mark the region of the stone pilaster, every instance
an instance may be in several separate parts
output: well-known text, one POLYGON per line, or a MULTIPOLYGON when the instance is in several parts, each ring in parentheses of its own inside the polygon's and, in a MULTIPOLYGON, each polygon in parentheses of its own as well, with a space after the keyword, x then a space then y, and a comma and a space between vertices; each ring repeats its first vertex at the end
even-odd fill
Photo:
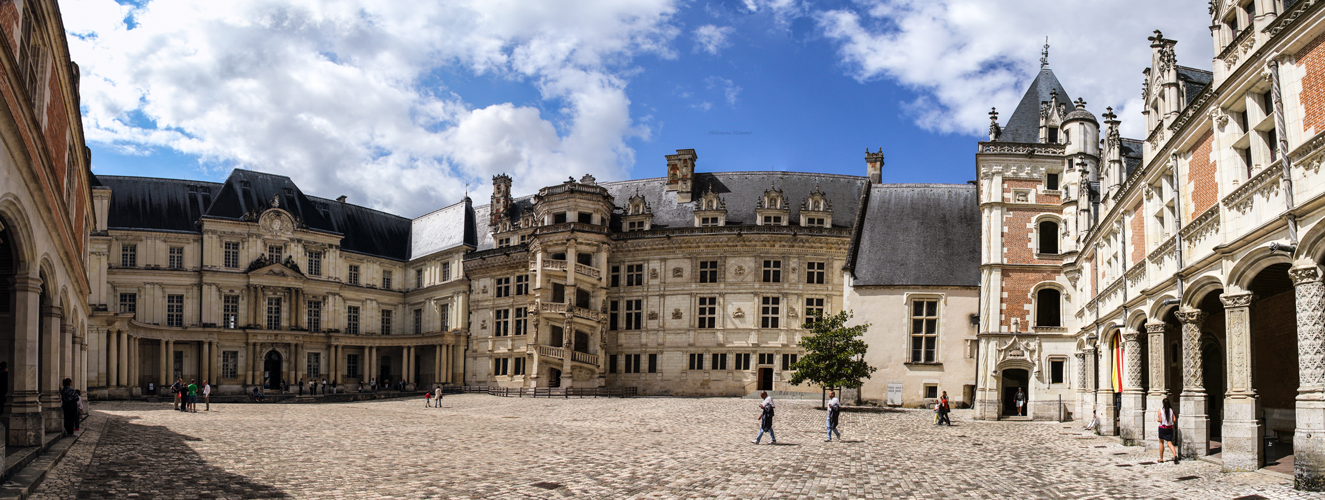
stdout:
POLYGON ((41 393, 40 398, 45 430, 48 434, 59 434, 63 432, 63 418, 60 401, 61 375, 67 368, 60 365, 62 309, 57 306, 48 306, 42 307, 43 322, 40 334, 42 338, 43 348, 41 352, 41 393))
POLYGON ((41 280, 34 276, 16 276, 15 281, 14 338, 14 361, 11 373, 13 390, 7 407, 10 411, 5 426, 8 434, 7 445, 16 447, 41 446, 45 432, 38 388, 39 362, 38 356, 41 280))
POLYGON ((1089 406, 1087 403, 1086 362, 1084 352, 1078 352, 1074 354, 1076 360, 1077 376, 1075 380, 1076 386, 1076 414, 1078 419, 1089 421, 1089 406))
POLYGON ((1250 318, 1250 305, 1254 298, 1252 293, 1224 294, 1220 298, 1225 307, 1226 329, 1226 358, 1228 390, 1224 398, 1224 415, 1222 427, 1222 462, 1224 471, 1255 471, 1264 465, 1263 446, 1264 428, 1259 424, 1260 401, 1252 386, 1251 365, 1253 359, 1250 318))
POLYGON ((1146 327, 1149 344, 1149 389, 1146 406, 1149 410, 1143 418, 1145 427, 1146 445, 1147 449, 1157 449, 1160 445, 1158 438, 1158 422, 1156 413, 1162 406, 1162 401, 1168 398, 1169 392, 1167 384, 1168 350, 1166 346, 1166 335, 1170 328, 1169 324, 1157 322, 1148 322, 1146 327))
POLYGON ((1201 347, 1201 325, 1208 314, 1198 309, 1182 309, 1175 314, 1182 324, 1183 387, 1181 395, 1178 426, 1179 432, 1180 453, 1185 457, 1192 458, 1209 455, 1209 421, 1207 413, 1207 399, 1203 386, 1201 347))
POLYGON ((1096 378, 1095 395, 1097 411, 1100 419, 1098 429, 1100 434, 1110 436, 1118 435, 1118 427, 1115 421, 1118 416, 1118 409, 1115 404, 1114 390, 1111 380, 1113 368, 1112 357, 1113 353, 1107 342, 1101 340, 1101 346, 1096 349, 1096 378))
POLYGON ((1097 383, 1097 364, 1096 350, 1095 346, 1088 343, 1084 349, 1084 357, 1086 374, 1083 378, 1086 391, 1084 397, 1086 404, 1083 408, 1083 416, 1086 416, 1087 421, 1093 417, 1103 418, 1098 413, 1098 409, 1096 397, 1097 383))
POLYGON ((1142 373, 1143 363, 1141 353, 1140 333, 1133 331, 1123 332, 1125 353, 1124 366, 1124 390, 1122 396, 1122 407, 1120 411, 1120 435, 1125 444, 1134 445, 1140 444, 1144 441, 1145 391, 1142 385, 1142 373))
POLYGON ((1299 393, 1296 399, 1296 427, 1294 437, 1295 487, 1302 490, 1325 491, 1325 287, 1322 283, 1320 270, 1316 266, 1292 268, 1290 274, 1295 286, 1298 350, 1299 362, 1299 393))

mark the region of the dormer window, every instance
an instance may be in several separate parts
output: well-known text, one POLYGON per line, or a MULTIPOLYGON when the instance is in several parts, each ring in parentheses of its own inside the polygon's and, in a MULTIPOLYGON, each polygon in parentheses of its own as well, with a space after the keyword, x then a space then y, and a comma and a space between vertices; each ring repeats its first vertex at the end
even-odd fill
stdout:
POLYGON ((1047 143, 1054 144, 1058 144, 1058 128, 1054 127, 1047 127, 1047 143))
POLYGON ((627 204, 626 213, 622 218, 623 226, 626 232, 633 231, 642 231, 651 229, 652 217, 651 210, 645 198, 637 192, 631 197, 627 204))
POLYGON ((771 185, 770 189, 765 191, 756 206, 756 214, 758 225, 785 225, 789 216, 789 210, 786 205, 784 196, 782 191, 771 185))
POLYGON ((780 216, 764 216, 762 219, 762 225, 783 225, 783 218, 780 216))
POLYGON ((832 227, 832 211, 831 204, 824 193, 816 186, 815 190, 809 194, 806 200, 800 207, 800 225, 806 227, 832 227))
POLYGON ((696 227, 711 227, 724 226, 727 213, 725 203, 720 196, 712 191, 711 184, 706 191, 701 195, 696 204, 696 208, 694 214, 696 227))

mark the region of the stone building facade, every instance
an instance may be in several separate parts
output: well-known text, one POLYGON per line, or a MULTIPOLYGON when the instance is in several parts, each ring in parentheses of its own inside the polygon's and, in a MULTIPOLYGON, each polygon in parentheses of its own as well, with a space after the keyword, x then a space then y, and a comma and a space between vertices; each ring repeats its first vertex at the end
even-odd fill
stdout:
POLYGON ((1099 418, 1100 432, 1156 447, 1156 411, 1165 398, 1177 409, 1182 454, 1200 457, 1216 452, 1226 471, 1255 470, 1269 463, 1292 459, 1299 489, 1325 490, 1325 303, 1320 264, 1325 257, 1325 182, 1318 167, 1325 159, 1325 83, 1324 14, 1319 1, 1219 0, 1209 2, 1216 58, 1209 71, 1177 65, 1176 42, 1157 31, 1149 40, 1153 61, 1143 72, 1146 136, 1142 141, 1120 138, 1117 118, 1107 109, 1098 121, 1081 100, 1071 102, 1046 65, 1005 127, 993 112, 989 142, 981 142, 977 156, 983 225, 980 377, 977 399, 978 419, 1008 416, 1010 389, 1029 387, 1032 419, 1099 418))
POLYGON ((58 390, 63 378, 71 378, 76 388, 86 389, 88 294, 91 289, 86 269, 89 251, 87 235, 92 225, 89 159, 79 115, 78 68, 70 59, 57 2, 50 0, 0 1, 0 98, 5 102, 0 117, 0 254, 0 360, 9 368, 0 390, 0 420, 6 437, 0 446, 39 446, 46 434, 63 432, 58 390))

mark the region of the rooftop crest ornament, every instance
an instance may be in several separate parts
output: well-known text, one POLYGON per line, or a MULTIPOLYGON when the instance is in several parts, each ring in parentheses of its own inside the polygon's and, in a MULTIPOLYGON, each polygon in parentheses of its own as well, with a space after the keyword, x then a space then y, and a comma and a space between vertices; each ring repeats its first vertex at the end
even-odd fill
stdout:
POLYGON ((1046 36, 1045 44, 1041 53, 1042 55, 1040 61, 1042 70, 1048 67, 1048 50, 1050 46, 1048 42, 1048 36, 1046 36))

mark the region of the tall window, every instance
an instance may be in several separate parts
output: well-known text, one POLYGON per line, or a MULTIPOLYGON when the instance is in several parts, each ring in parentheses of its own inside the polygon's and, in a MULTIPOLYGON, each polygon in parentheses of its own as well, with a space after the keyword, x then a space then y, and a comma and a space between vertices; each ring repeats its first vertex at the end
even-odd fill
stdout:
POLYGON ((782 261, 778 260, 763 260, 763 272, 762 281, 766 283, 781 283, 781 273, 782 261))
POLYGON ((281 323, 281 319, 282 299, 279 297, 267 297, 267 304, 266 327, 271 330, 280 329, 281 323))
POLYGON ((512 357, 513 362, 512 369, 512 375, 525 375, 525 363, 526 359, 523 357, 512 357))
POLYGON ((167 326, 172 327, 183 327, 183 311, 184 295, 167 295, 167 326))
POLYGON ((509 364, 510 358, 502 357, 497 358, 493 358, 493 375, 497 375, 500 376, 509 374, 509 364))
POLYGON ((496 278, 495 297, 501 298, 502 297, 507 297, 511 295, 511 277, 507 277, 503 278, 496 278))
POLYGON ((625 300, 625 330, 635 330, 642 329, 642 299, 625 300))
POLYGON ((360 266, 356 265, 349 265, 348 278, 349 284, 354 285, 359 285, 360 266))
POLYGON ((168 267, 171 269, 182 269, 184 266, 184 247, 170 247, 168 251, 168 267))
POLYGON ((510 335, 510 309, 499 309, 494 311, 494 327, 493 336, 506 336, 510 335))
POLYGON ((762 297, 761 302, 761 328, 779 328, 780 297, 762 297))
POLYGON ((658 354, 648 354, 648 373, 657 373, 657 364, 658 354))
POLYGON ((392 271, 388 270, 382 270, 382 288, 388 290, 392 289, 392 271))
POLYGON ((238 351, 222 351, 221 376, 222 379, 236 379, 238 372, 238 351))
POLYGON ((346 372, 345 376, 348 378, 352 378, 356 379, 362 376, 360 369, 360 354, 346 354, 346 372))
POLYGON ((626 275, 627 281, 626 286, 640 286, 644 284, 643 275, 643 264, 632 264, 627 266, 626 275))
POLYGON ((716 353, 712 354, 710 366, 711 370, 727 370, 727 355, 724 353, 716 353))
POLYGON ((798 361, 798 354, 783 354, 781 361, 781 370, 786 371, 791 370, 793 365, 798 361))
POLYGON ((1061 294, 1059 290, 1052 288, 1045 288, 1040 290, 1036 294, 1036 326, 1051 327, 1057 327, 1061 326, 1061 319, 1060 306, 1061 294))
POLYGON ((806 262, 806 284, 824 284, 826 262, 806 262))
POLYGON ((323 252, 321 251, 306 251, 307 261, 307 271, 310 276, 321 276, 321 268, 323 252))
POLYGON ((527 308, 521 307, 515 309, 514 330, 514 335, 527 335, 527 308))
POLYGON ((232 242, 228 241, 223 243, 224 249, 224 267, 229 268, 239 268, 239 254, 240 246, 239 242, 232 242))
POLYGON ((528 294, 529 286, 528 284, 529 280, 529 275, 517 275, 515 278, 515 288, 514 295, 524 295, 528 294))
POLYGON ((449 304, 442 304, 439 309, 439 313, 440 331, 446 332, 450 330, 449 318, 449 304))
POLYGON ((751 353, 736 353, 735 356, 735 370, 751 370, 751 353))
POLYGON ((806 298, 804 313, 805 321, 806 325, 811 324, 817 320, 824 312, 824 298, 806 298))
POLYGON ((629 354, 624 355, 625 367, 624 373, 640 373, 641 355, 639 354, 629 354))
POLYGON ((44 72, 46 57, 41 38, 34 30, 42 24, 35 11, 25 1, 23 13, 20 65, 21 76, 31 104, 36 108, 41 104, 45 88, 45 77, 44 72))
POLYGON ((136 293, 119 293, 119 313, 136 313, 136 293))
POLYGON ((1038 253, 1045 254, 1059 254, 1059 244, 1058 225, 1055 221, 1046 220, 1039 223, 1038 228, 1039 238, 1038 253))
POLYGON ((716 328, 716 311, 717 297, 698 297, 697 328, 706 329, 716 328))
POLYGON ((268 249, 267 254, 269 262, 278 263, 282 262, 284 251, 284 247, 281 245, 268 245, 268 249))
POLYGON ((360 306, 347 306, 347 321, 346 334, 358 335, 360 330, 360 306))
POLYGON ((703 370, 704 364, 704 354, 700 353, 690 353, 689 356, 689 370, 703 370))
POLYGON ((381 309, 381 335, 391 335, 393 331, 392 328, 392 310, 388 309, 381 309))
POLYGON ((227 295, 223 297, 223 310, 222 327, 232 329, 237 328, 237 319, 239 312, 239 301, 240 297, 236 295, 227 295))
POLYGON ((609 302, 609 330, 617 331, 619 324, 619 301, 614 300, 609 302))
POLYGON ((424 269, 419 269, 415 271, 415 288, 419 289, 423 288, 424 280, 424 269))
POLYGON ((413 309, 413 333, 418 335, 423 333, 423 309, 413 309))
POLYGON ((938 312, 938 300, 915 300, 912 307, 911 322, 912 326, 911 333, 912 340, 910 362, 915 363, 931 363, 936 361, 935 355, 937 336, 938 312))
POLYGON ((620 266, 611 266, 610 273, 610 287, 616 288, 620 286, 620 266))
POLYGON ((699 274, 699 283, 718 283, 718 261, 701 261, 699 264, 700 273, 699 274))
POLYGON ((136 267, 136 244, 121 244, 121 267, 136 267))
POLYGON ((449 262, 443 262, 441 268, 442 266, 442 281, 445 282, 450 281, 451 277, 451 267, 449 262))
POLYGON ((321 310, 322 302, 319 300, 309 300, 306 304, 307 326, 308 330, 315 333, 321 331, 321 310))
POLYGON ((320 367, 321 369, 321 353, 317 352, 309 352, 307 358, 306 372, 308 377, 313 378, 317 378, 321 376, 320 367))

